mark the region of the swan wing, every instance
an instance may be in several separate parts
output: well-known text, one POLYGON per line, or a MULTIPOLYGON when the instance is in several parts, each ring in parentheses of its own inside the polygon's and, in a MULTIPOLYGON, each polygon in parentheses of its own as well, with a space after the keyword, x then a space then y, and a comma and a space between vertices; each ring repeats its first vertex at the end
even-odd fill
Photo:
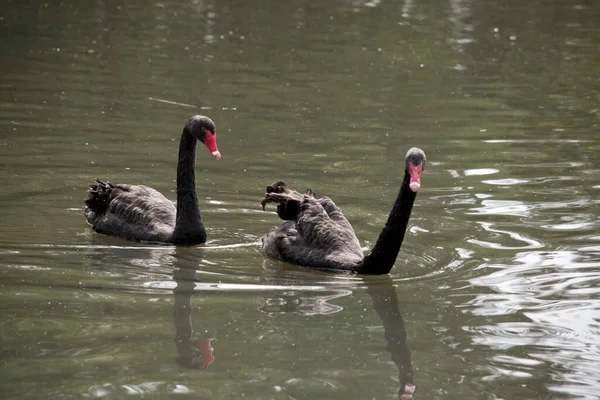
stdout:
POLYGON ((301 234, 297 230, 295 221, 286 221, 282 226, 271 231, 263 237, 263 251, 269 256, 278 260, 292 263, 303 266, 323 266, 323 260, 327 257, 328 253, 326 249, 308 245, 301 234))
POLYGON ((159 192, 152 188, 142 185, 112 184, 99 181, 96 185, 91 186, 85 212, 87 220, 97 232, 120 237, 131 240, 168 242, 175 226, 176 212, 174 205, 159 192))
POLYGON ((322 198, 318 199, 305 199, 299 210, 297 218, 297 229, 309 248, 320 248, 325 249, 330 253, 345 253, 357 256, 362 258, 362 251, 355 233, 351 225, 332 201, 328 198, 322 198))
POLYGON ((307 195, 303 195, 286 187, 286 192, 267 193, 266 197, 268 201, 278 203, 278 214, 288 220, 279 228, 268 233, 263 240, 263 248, 267 255, 280 260, 314 268, 335 269, 345 270, 354 268, 364 258, 358 240, 352 227, 336 205, 328 197, 314 198, 312 191, 307 195))
POLYGON ((338 225, 340 229, 346 232, 348 236, 352 236, 353 240, 353 245, 360 247, 358 239, 351 224, 350 223, 343 214, 340 208, 327 196, 324 196, 316 200, 319 202, 319 203, 327 213, 330 219, 334 221, 338 225))

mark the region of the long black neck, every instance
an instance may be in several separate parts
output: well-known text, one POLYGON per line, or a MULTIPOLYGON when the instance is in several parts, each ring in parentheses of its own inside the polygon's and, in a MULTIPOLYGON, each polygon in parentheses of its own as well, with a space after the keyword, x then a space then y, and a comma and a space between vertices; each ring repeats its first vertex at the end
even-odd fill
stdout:
POLYGON ((195 180, 196 148, 197 139, 193 137, 186 126, 183 131, 180 142, 179 154, 177 170, 177 208, 176 223, 173 235, 173 242, 178 243, 203 243, 206 239, 206 235, 202 220, 196 191, 195 180))
POLYGON ((404 178, 392 210, 389 216, 385 226, 380 234, 376 243, 370 254, 365 257, 360 267, 360 272, 367 274, 385 274, 389 273, 395 262, 405 235, 406 230, 416 196, 416 193, 409 189, 410 177, 409 172, 405 172, 404 178))

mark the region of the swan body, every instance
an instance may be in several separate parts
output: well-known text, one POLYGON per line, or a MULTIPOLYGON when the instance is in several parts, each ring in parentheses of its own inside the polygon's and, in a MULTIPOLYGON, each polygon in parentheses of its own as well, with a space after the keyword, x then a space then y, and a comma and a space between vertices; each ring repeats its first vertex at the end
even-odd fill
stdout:
POLYGON ((339 208, 327 197, 316 198, 310 189, 305 195, 289 188, 285 183, 280 181, 268 186, 262 203, 263 210, 267 203, 277 203, 277 214, 285 221, 282 226, 266 234, 263 238, 263 250, 270 257, 302 266, 326 270, 347 271, 365 274, 388 274, 395 262, 403 240, 417 192, 420 188, 420 178, 426 164, 426 155, 421 149, 411 148, 406 154, 404 178, 394 205, 386 223, 371 253, 365 257, 352 227, 339 208))
POLYGON ((96 183, 90 186, 84 212, 87 221, 96 232, 136 241, 169 243, 174 244, 197 244, 206 242, 206 234, 199 207, 195 185, 196 144, 199 139, 217 160, 221 157, 216 144, 216 132, 214 123, 206 116, 193 116, 185 125, 181 137, 177 173, 177 206, 153 188, 142 185, 114 184, 96 179, 96 183))

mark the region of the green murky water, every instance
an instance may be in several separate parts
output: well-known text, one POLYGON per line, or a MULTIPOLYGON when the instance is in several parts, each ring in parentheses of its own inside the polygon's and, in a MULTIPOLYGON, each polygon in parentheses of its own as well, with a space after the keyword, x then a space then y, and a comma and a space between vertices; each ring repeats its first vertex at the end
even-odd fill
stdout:
POLYGON ((218 1, 132 2, 107 0, 87 2, 3 2, 0 6, 0 384, 2 399, 157 398, 231 399, 392 399, 415 384, 415 399, 596 399, 600 390, 600 215, 600 8, 594 1, 375 1, 218 1), (402 252, 390 276, 366 278, 319 273, 266 259, 258 245, 261 236, 280 222, 272 211, 262 212, 259 203, 266 185, 278 179, 332 197, 353 224, 364 247, 371 247, 386 219, 401 178, 405 151, 415 145, 424 149, 429 159, 402 252), (214 161, 204 148, 199 152, 197 172, 200 202, 210 241, 192 248, 146 245, 98 235, 85 223, 82 213, 86 189, 96 176, 117 183, 148 184, 175 201, 175 168, 179 135, 186 119, 200 112, 216 121, 222 160, 214 161))

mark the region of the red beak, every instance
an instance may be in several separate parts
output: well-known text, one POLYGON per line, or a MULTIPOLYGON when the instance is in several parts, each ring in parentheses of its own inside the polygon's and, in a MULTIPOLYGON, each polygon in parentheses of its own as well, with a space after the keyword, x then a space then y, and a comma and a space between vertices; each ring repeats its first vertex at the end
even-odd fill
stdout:
POLYGON ((205 145, 211 153, 217 160, 221 158, 221 154, 218 149, 216 142, 216 134, 214 134, 207 130, 205 130, 205 133, 206 137, 204 143, 205 145))
POLYGON ((412 191, 414 192, 418 192, 420 188, 420 179, 422 171, 423 163, 422 161, 418 166, 414 166, 409 162, 409 166, 410 182, 409 186, 412 191))

